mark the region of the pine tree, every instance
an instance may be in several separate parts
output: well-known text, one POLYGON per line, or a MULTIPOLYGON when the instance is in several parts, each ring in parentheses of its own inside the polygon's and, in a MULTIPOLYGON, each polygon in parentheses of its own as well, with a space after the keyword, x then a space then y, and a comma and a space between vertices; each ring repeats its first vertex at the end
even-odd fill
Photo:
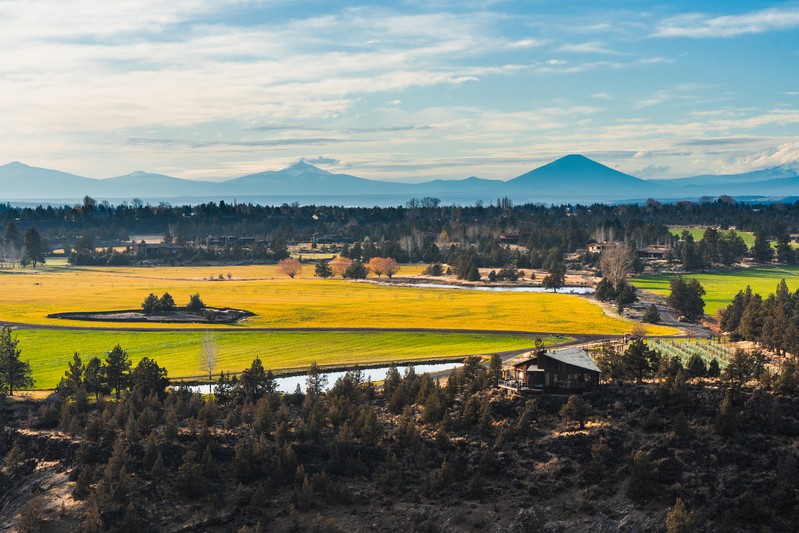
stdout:
POLYGON ((10 326, 3 326, 0 330, 0 395, 5 394, 13 395, 14 391, 31 387, 35 384, 32 377, 30 364, 20 359, 21 353, 21 349, 18 348, 19 340, 12 337, 12 330, 10 326))
POLYGON ((105 367, 105 374, 109 383, 115 391, 117 399, 119 399, 122 391, 128 387, 130 378, 130 373, 132 364, 126 351, 122 349, 118 343, 107 355, 105 367))

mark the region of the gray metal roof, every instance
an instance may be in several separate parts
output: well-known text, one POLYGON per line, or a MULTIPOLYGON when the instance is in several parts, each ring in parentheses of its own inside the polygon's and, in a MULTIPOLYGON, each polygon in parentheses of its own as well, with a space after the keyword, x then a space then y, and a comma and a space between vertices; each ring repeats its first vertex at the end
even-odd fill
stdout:
POLYGON ((595 363, 591 358, 586 350, 578 347, 573 347, 547 352, 545 355, 563 363, 598 372, 601 372, 595 363))

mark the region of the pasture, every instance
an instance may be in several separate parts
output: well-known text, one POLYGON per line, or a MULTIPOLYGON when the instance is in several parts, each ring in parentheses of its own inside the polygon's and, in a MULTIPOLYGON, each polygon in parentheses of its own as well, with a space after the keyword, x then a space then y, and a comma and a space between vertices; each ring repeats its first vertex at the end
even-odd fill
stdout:
MULTIPOLYGON (((51 313, 138 309, 147 294, 169 292, 179 305, 185 305, 192 294, 199 293, 208 306, 248 309, 257 315, 235 325, 223 326, 232 330, 255 328, 367 328, 396 329, 409 328, 541 332, 565 334, 623 334, 630 331, 632 323, 605 315, 599 306, 580 296, 546 293, 517 293, 383 286, 365 282, 312 279, 312 269, 305 267, 302 278, 292 279, 280 275, 276 266, 251 265, 236 267, 153 267, 122 268, 102 267, 48 267, 39 271, 29 269, 0 272, 0 319, 24 324, 81 327, 108 327, 108 323, 46 318, 51 313)), ((164 324, 114 323, 115 328, 179 329, 213 326, 164 324)), ((649 328, 652 335, 674 334, 673 328, 653 326, 649 328)))
MULTIPOLYGON (((702 228, 687 226, 668 226, 671 233, 676 236, 681 237, 683 231, 687 229, 694 239, 697 242, 703 238, 706 228, 702 228)), ((736 231, 737 235, 741 237, 748 248, 752 247, 754 243, 754 235, 752 232, 744 231, 736 231)))
MULTIPOLYGON (((300 332, 232 331, 210 333, 218 348, 218 364, 215 372, 238 372, 249 366, 256 356, 260 357, 265 367, 274 371, 284 371, 306 367, 315 362, 322 366, 334 366, 412 361, 462 357, 473 354, 485 354, 531 348, 535 345, 533 336, 459 333, 411 332, 300 332)), ((130 331, 22 329, 14 332, 22 352, 21 359, 30 361, 36 388, 51 388, 57 385, 74 353, 79 352, 84 362, 95 356, 104 359, 106 353, 118 343, 126 350, 135 364, 143 357, 150 357, 167 369, 172 379, 205 378, 200 362, 204 332, 190 331, 130 331)), ((568 338, 544 337, 545 343, 566 342, 568 338)))
MULTIPOLYGON (((697 278, 707 292, 704 298, 706 303, 705 312, 710 315, 714 315, 718 309, 724 307, 730 303, 739 290, 744 290, 748 284, 754 292, 759 293, 764 296, 775 291, 778 283, 784 278, 790 290, 794 291, 799 289, 799 266, 765 266, 761 267, 742 268, 722 272, 693 274, 685 275, 686 279, 697 278)), ((630 280, 638 289, 651 291, 667 297, 670 291, 669 281, 673 275, 644 276, 630 280)))

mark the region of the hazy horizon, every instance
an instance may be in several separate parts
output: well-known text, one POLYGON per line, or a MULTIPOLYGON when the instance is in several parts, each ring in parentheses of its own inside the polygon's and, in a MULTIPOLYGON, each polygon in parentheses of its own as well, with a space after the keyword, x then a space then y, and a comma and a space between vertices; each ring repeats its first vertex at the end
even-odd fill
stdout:
POLYGON ((644 179, 745 172, 799 161, 799 71, 789 68, 799 53, 799 4, 792 2, 730 2, 711 7, 686 2, 645 4, 622 0, 609 7, 592 2, 564 3, 492 2, 319 3, 175 1, 150 0, 98 3, 11 0, 0 4, 0 85, 4 126, 0 131, 0 159, 99 179, 140 170, 194 180, 222 179, 282 168, 301 158, 332 172, 353 174, 383 181, 417 182, 473 176, 506 180, 569 153, 580 153, 618 170, 644 179))

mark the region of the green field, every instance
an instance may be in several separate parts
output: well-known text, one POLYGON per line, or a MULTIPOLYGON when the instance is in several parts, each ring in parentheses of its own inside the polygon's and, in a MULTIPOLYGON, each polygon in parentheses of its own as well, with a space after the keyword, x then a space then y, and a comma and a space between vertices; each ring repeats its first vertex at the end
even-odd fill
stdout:
MULTIPOLYGON (((323 366, 333 366, 460 357, 472 354, 486 354, 534 347, 534 338, 530 336, 455 333, 377 332, 273 332, 251 331, 247 332, 211 332, 219 351, 217 371, 240 372, 258 355, 266 368, 280 371, 308 367, 314 361, 323 366)), ((203 373, 200 365, 201 343, 207 333, 188 331, 166 332, 150 332, 32 329, 15 331, 22 353, 22 359, 30 361, 36 388, 51 388, 57 385, 74 353, 78 351, 85 362, 93 356, 101 357, 118 343, 128 352, 134 364, 146 355, 167 369, 172 379, 201 377, 203 373)), ((546 337, 545 343, 566 342, 568 338, 546 337)))
MULTIPOLYGON (((688 230, 696 242, 702 239, 706 230, 705 228, 701 228, 686 226, 669 226, 670 232, 679 238, 684 230, 688 230)), ((754 243, 754 235, 752 232, 742 231, 736 231, 737 235, 741 237, 748 248, 752 247, 754 243)))
MULTIPOLYGON (((729 304, 738 291, 745 289, 747 285, 751 286, 752 290, 764 296, 775 291, 777 285, 783 277, 792 291, 799 289, 799 267, 795 266, 775 267, 757 267, 736 269, 723 272, 684 275, 686 279, 695 278, 700 282, 707 292, 704 298, 706 303, 705 312, 710 315, 714 315, 718 309, 729 304)), ((672 275, 660 275, 635 278, 631 280, 637 288, 654 292, 665 296, 669 295, 669 281, 672 275)))

